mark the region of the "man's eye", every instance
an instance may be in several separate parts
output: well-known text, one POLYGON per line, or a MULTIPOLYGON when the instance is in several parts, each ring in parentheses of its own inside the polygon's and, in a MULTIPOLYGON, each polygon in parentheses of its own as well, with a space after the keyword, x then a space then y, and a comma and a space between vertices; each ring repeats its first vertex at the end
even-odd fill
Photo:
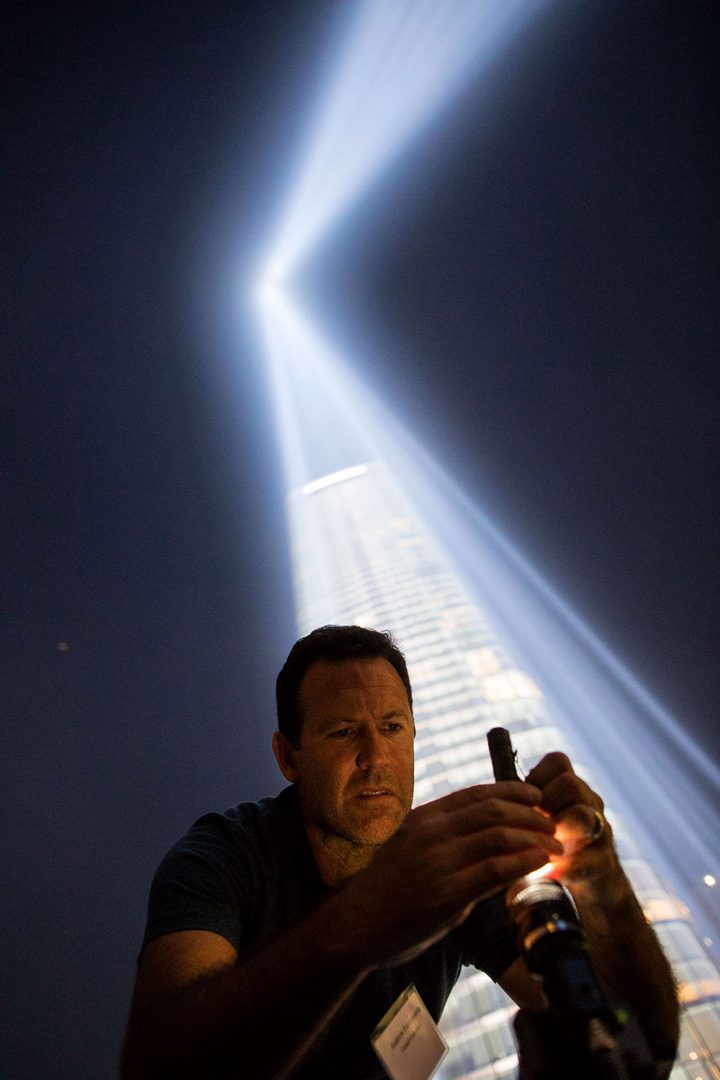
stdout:
POLYGON ((340 739, 348 737, 351 733, 351 729, 347 728, 338 729, 329 733, 330 738, 340 739))

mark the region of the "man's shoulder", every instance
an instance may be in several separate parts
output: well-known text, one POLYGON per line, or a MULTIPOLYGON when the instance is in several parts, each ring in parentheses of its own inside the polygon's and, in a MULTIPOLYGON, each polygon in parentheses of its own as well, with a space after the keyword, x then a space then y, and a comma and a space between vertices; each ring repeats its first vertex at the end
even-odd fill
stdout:
POLYGON ((305 878, 302 822, 295 792, 287 788, 279 796, 254 803, 242 803, 225 811, 204 814, 168 851, 157 870, 151 885, 145 943, 163 934, 180 930, 210 930, 226 937, 237 950, 276 931, 280 917, 276 911, 279 895, 286 905, 301 893, 305 878))
POLYGON ((243 802, 226 810, 220 815, 228 820, 242 824, 250 823, 255 824, 267 821, 281 820, 300 820, 300 803, 295 785, 288 785, 277 795, 264 798, 256 802, 243 802))
POLYGON ((175 848, 209 842, 232 847, 263 846, 269 843, 274 847, 285 840, 293 839, 302 827, 302 822, 297 794, 293 786, 288 786, 278 796, 267 797, 256 802, 242 802, 221 812, 211 811, 197 819, 182 838, 176 843, 175 848))

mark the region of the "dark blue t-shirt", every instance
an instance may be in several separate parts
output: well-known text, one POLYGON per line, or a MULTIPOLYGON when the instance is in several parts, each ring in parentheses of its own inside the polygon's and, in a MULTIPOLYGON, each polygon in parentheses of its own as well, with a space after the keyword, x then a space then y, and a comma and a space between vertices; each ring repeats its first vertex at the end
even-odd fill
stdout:
MULTIPOLYGON (((208 930, 224 936, 241 956, 274 938, 299 920, 332 892, 319 877, 305 833, 296 790, 291 785, 276 798, 242 804, 221 814, 215 812, 201 817, 163 859, 151 886, 144 944, 167 933, 188 930, 208 930)), ((413 982, 433 1017, 438 1020, 463 964, 473 964, 497 980, 518 955, 512 933, 507 923, 503 893, 479 903, 466 922, 410 962, 371 972, 334 1017, 318 1043, 293 1076, 303 1080, 369 1080, 386 1076, 369 1042, 375 1026, 406 987, 413 982)))

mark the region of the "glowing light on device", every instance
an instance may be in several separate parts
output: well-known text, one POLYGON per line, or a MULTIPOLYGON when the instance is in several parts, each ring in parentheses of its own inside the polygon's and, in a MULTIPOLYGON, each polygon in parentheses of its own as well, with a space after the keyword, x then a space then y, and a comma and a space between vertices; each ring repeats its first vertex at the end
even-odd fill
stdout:
POLYGON ((328 231, 467 83, 548 0, 392 0, 367 0, 359 5, 347 29, 332 75, 323 89, 300 173, 291 187, 286 210, 273 243, 269 268, 277 280, 288 276, 306 253, 318 244, 328 231))

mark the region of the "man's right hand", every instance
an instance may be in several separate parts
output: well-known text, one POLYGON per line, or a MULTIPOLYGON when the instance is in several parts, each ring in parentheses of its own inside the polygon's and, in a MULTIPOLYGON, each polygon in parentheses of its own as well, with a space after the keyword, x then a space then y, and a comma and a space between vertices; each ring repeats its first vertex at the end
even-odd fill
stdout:
POLYGON ((470 787, 412 810, 394 836, 381 847, 370 865, 350 879, 335 897, 340 922, 346 922, 344 938, 360 965, 370 968, 405 960, 421 952, 465 919, 479 898, 504 887, 547 862, 550 854, 562 854, 561 846, 553 837, 554 821, 537 809, 543 796, 539 788, 527 783, 511 781, 470 787))

